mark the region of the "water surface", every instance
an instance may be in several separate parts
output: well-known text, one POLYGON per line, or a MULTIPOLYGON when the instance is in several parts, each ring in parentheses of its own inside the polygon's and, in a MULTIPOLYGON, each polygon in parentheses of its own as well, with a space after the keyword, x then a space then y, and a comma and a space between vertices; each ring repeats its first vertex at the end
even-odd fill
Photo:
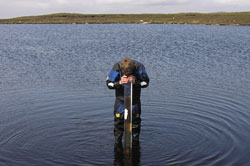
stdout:
POLYGON ((53 165, 63 166, 105 165, 141 165, 198 166, 202 165, 213 166, 248 166, 250 162, 250 85, 250 28, 241 26, 163 25, 1 25, 0 30, 0 153, 0 166, 53 165), (151 79, 149 87, 142 90, 142 129, 140 139, 140 145, 133 148, 133 161, 125 162, 121 147, 114 146, 113 129, 113 113, 114 91, 107 89, 105 82, 106 76, 114 63, 127 56, 144 64, 151 79))

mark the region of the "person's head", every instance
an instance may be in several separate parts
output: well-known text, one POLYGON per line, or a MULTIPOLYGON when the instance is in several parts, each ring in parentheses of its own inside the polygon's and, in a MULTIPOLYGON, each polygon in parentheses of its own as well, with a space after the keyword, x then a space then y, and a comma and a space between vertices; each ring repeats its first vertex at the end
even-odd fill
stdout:
POLYGON ((134 60, 132 60, 129 58, 124 58, 120 63, 120 67, 123 74, 127 76, 132 74, 134 69, 135 65, 133 61, 134 60))

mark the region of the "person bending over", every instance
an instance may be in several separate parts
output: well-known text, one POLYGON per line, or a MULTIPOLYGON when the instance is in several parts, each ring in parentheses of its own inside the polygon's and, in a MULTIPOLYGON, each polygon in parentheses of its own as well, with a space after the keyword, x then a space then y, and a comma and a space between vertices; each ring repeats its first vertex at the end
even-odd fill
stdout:
POLYGON ((129 82, 133 83, 132 110, 132 133, 133 143, 138 143, 139 139, 141 124, 141 102, 140 100, 141 88, 146 88, 149 84, 149 78, 143 64, 129 58, 124 58, 119 62, 113 65, 113 67, 109 73, 106 80, 106 84, 109 89, 115 89, 116 97, 114 107, 114 135, 116 144, 122 144, 122 139, 124 128, 124 84, 129 82))

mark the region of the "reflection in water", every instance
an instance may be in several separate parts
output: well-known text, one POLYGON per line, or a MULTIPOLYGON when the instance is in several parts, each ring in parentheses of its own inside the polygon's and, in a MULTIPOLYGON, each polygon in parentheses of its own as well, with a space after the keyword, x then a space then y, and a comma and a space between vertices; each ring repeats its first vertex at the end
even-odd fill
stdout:
POLYGON ((114 144, 114 166, 140 166, 141 156, 141 152, 140 143, 138 142, 137 144, 133 145, 132 150, 128 152, 124 149, 122 144, 114 144))

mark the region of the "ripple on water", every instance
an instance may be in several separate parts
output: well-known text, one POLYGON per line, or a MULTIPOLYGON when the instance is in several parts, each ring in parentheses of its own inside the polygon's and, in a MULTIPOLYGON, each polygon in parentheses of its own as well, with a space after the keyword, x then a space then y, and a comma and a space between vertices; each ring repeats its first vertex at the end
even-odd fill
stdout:
POLYGON ((248 110, 245 109, 248 107, 243 104, 247 97, 242 94, 237 94, 236 98, 233 97, 234 91, 225 91, 218 89, 209 88, 204 90, 192 91, 188 90, 182 92, 186 95, 171 94, 170 100, 160 99, 162 100, 151 100, 144 104, 143 106, 145 116, 143 128, 143 142, 149 142, 145 148, 151 151, 154 151, 154 160, 161 163, 167 163, 170 165, 219 165, 232 165, 236 163, 244 163, 241 159, 245 157, 237 156, 237 152, 244 151, 244 146, 243 144, 249 142, 242 136, 242 132, 246 132, 242 129, 250 125, 247 121, 249 118, 248 110))
POLYGON ((249 28, 240 26, 219 26, 181 25, 130 25, 3 25, 0 29, 0 126, 0 165, 17 166, 38 165, 111 165, 117 156, 114 152, 113 127, 113 111, 114 93, 105 87, 105 78, 114 63, 127 56, 144 63, 151 80, 150 86, 142 91, 142 132, 140 137, 141 141, 141 165, 146 165, 225 166, 249 166, 250 145, 249 140, 250 135, 249 88, 250 81, 249 54, 249 28))
MULTIPOLYGON (((24 165, 30 163, 41 165, 41 163, 51 165, 55 164, 66 165, 71 165, 74 163, 80 165, 81 161, 84 161, 84 164, 94 165, 100 163, 110 163, 112 157, 102 156, 99 154, 113 151, 112 116, 111 106, 106 106, 101 103, 94 103, 101 95, 93 96, 83 91, 75 90, 55 89, 48 89, 24 90, 13 90, 5 91, 4 97, 7 102, 4 112, 1 112, 1 134, 0 139, 1 151, 1 162, 11 165, 24 165), (15 157, 13 157, 13 151, 15 151, 15 157), (73 156, 69 159, 67 156, 73 156), (99 155, 98 159, 94 158, 99 155), (100 117, 100 113, 104 115, 100 117), (109 112, 104 112, 108 110, 109 112)), ((106 96, 102 99, 110 102, 110 97, 106 96)))

